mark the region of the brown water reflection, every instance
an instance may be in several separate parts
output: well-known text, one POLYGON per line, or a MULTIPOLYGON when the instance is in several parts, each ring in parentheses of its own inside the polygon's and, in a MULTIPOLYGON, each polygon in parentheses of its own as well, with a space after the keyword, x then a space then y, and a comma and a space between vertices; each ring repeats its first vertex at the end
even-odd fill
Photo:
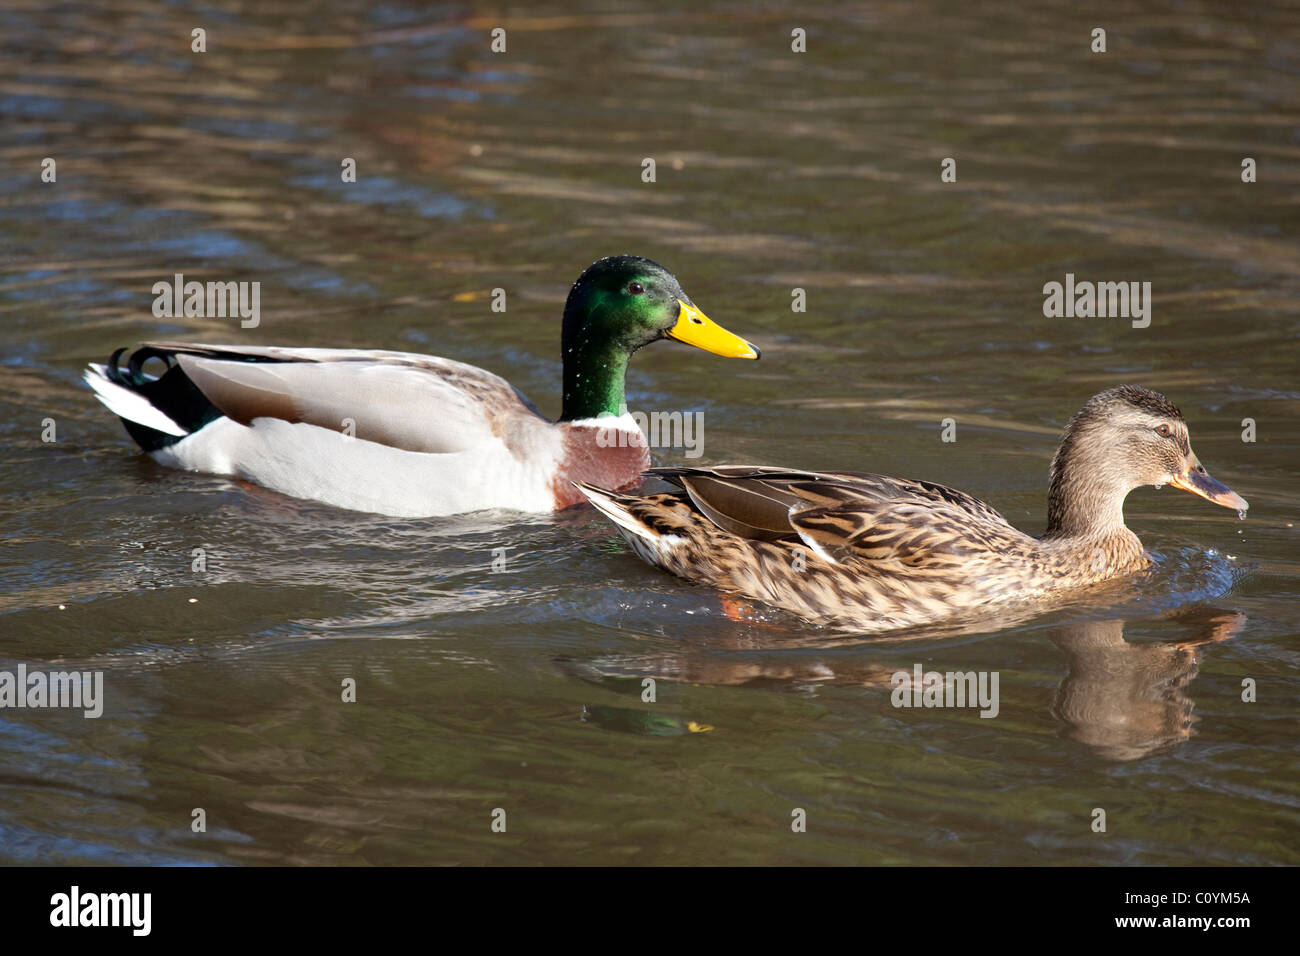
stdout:
MULTIPOLYGON (((1077 621, 1048 629, 1046 636, 1065 655, 1067 670, 1051 702, 1051 715, 1063 725, 1063 736, 1107 760, 1132 760, 1179 745, 1192 735, 1194 703, 1188 694, 1198 666, 1198 646, 1232 639, 1245 627, 1246 616, 1238 612, 1196 606, 1162 616, 1187 626, 1188 635, 1176 640, 1136 644, 1124 641, 1124 621, 1077 621)), ((914 665, 903 657, 886 664, 870 658, 827 661, 813 655, 793 661, 721 656, 717 647, 692 647, 686 652, 669 652, 654 656, 604 657, 588 661, 562 660, 556 664, 568 674, 591 681, 634 679, 640 688, 646 679, 718 686, 749 686, 769 690, 787 686, 805 690, 834 685, 869 687, 887 693, 900 686, 899 674, 910 675, 914 665)), ((600 724, 634 732, 663 734, 663 716, 650 706, 638 710, 618 709, 600 724)), ((684 727, 682 720, 673 720, 668 727, 684 727)), ((925 671, 939 670, 933 663, 925 671)))

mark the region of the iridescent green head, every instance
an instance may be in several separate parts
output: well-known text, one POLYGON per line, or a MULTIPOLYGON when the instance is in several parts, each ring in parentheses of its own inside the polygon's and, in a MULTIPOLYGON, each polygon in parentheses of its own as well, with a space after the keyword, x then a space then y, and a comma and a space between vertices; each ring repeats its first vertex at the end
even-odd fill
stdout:
POLYGON ((624 400, 624 379, 628 358, 638 349, 666 336, 727 357, 758 359, 759 349, 712 322, 696 308, 673 275, 661 265, 643 257, 617 256, 601 259, 589 266, 574 284, 567 299, 563 323, 564 400, 561 420, 567 421, 620 413, 624 400))

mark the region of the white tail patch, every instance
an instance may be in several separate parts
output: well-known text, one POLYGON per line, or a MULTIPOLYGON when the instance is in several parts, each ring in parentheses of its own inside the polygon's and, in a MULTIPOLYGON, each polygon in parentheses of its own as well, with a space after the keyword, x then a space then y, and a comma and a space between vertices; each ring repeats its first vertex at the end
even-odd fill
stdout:
POLYGON ((104 366, 92 364, 82 377, 94 391, 98 399, 112 412, 120 417, 163 433, 179 437, 190 434, 174 422, 170 417, 154 406, 143 396, 108 380, 104 366))
POLYGON ((659 536, 632 516, 620 505, 609 496, 592 488, 576 485, 592 504, 598 510, 625 531, 651 542, 657 542, 659 536))

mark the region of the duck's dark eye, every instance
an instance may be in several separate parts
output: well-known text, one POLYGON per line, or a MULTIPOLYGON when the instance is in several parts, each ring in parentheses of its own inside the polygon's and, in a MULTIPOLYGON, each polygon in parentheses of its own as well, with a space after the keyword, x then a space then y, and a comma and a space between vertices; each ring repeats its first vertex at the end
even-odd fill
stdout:
POLYGON ((627 286, 627 292, 633 295, 639 295, 644 293, 644 288, 641 283, 634 281, 627 286))
POLYGON ((1172 432, 1170 428, 1167 424, 1162 424, 1156 428, 1156 431, 1160 436, 1168 438, 1172 436, 1172 432))

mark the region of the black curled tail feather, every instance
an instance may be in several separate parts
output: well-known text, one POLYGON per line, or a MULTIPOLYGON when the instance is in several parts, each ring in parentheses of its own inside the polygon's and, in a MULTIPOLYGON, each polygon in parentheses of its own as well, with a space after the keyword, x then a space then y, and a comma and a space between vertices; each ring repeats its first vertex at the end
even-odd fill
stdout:
MULTIPOLYGON (((221 412, 208 400, 186 375, 171 351, 143 345, 129 355, 125 371, 120 365, 121 356, 129 350, 124 347, 115 351, 106 364, 105 375, 110 381, 142 396, 189 434, 223 416, 221 412), (156 378, 146 375, 142 365, 153 358, 160 358, 168 365, 162 375, 156 378)), ((122 417, 123 423, 131 437, 146 451, 152 452, 176 443, 186 436, 171 435, 122 417)))
POLYGON ((136 391, 156 380, 143 372, 143 364, 153 358, 158 358, 165 362, 168 370, 178 365, 173 352, 146 345, 136 349, 128 356, 126 373, 124 374, 120 365, 122 355, 130 350, 126 348, 120 348, 113 352, 106 366, 106 374, 110 381, 136 391))

